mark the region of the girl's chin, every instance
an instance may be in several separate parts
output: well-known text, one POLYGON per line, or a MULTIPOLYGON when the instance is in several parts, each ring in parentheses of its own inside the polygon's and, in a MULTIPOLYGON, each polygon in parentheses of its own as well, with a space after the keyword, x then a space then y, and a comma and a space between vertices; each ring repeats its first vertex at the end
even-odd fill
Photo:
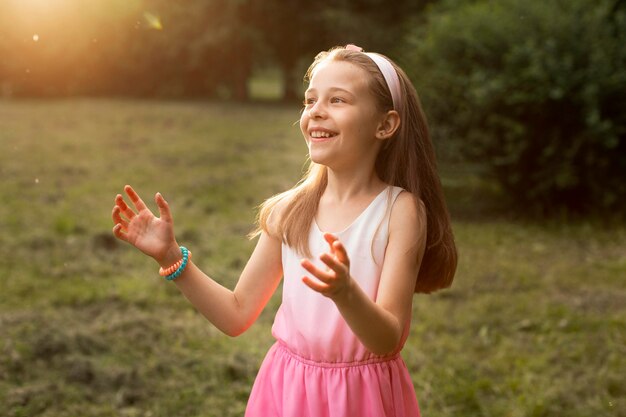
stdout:
POLYGON ((309 146, 309 157, 312 162, 319 164, 326 165, 325 161, 326 162, 328 162, 329 158, 327 152, 320 152, 313 147, 309 146))

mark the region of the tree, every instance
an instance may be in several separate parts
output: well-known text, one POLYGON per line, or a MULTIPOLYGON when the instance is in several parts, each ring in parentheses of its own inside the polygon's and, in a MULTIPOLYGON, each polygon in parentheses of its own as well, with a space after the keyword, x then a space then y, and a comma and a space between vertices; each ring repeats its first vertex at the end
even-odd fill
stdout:
POLYGON ((427 27, 415 30, 409 41, 410 53, 405 65, 416 83, 436 130, 447 133, 462 143, 466 155, 487 165, 491 173, 500 183, 516 207, 542 214, 565 210, 576 213, 623 208, 626 202, 626 86, 626 14, 612 1, 573 0, 548 2, 515 0, 487 1, 482 0, 450 7, 450 2, 432 11, 427 27))
POLYGON ((433 0, 398 0, 393 3, 393 7, 385 0, 352 0, 304 2, 293 0, 249 0, 242 8, 243 21, 257 32, 257 50, 261 53, 268 53, 273 61, 278 64, 284 77, 284 100, 298 99, 297 82, 302 76, 299 65, 303 59, 308 63, 312 62, 316 53, 334 46, 356 43, 362 46, 367 50, 390 54, 399 53, 401 42, 409 27, 410 17, 420 13, 433 0))

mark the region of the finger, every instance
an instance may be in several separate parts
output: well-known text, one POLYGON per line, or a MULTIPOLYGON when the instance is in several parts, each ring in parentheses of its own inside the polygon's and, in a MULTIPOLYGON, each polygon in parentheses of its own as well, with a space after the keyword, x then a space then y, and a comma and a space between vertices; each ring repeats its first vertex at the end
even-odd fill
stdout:
POLYGON ((173 220, 170 209, 168 204, 160 193, 155 194, 155 201, 159 209, 160 217, 163 220, 172 224, 173 220))
POLYGON ((337 237, 331 233, 324 233, 324 238, 329 244, 339 239, 337 237))
POLYGON ((114 236, 123 241, 127 241, 127 239, 126 234, 122 232, 122 229, 120 224, 116 224, 113 228, 113 232, 114 236))
POLYGON ((318 282, 316 282, 305 276, 305 277, 302 278, 302 282, 310 288, 315 291, 324 294, 329 291, 329 287, 327 284, 323 284, 318 282))
POLYGON ((139 196, 130 185, 126 185, 124 188, 125 191, 133 203, 138 212, 147 209, 146 205, 145 204, 139 196))
POLYGON ((333 242, 338 241, 338 238, 332 234, 330 233, 325 233, 324 235, 324 239, 326 240, 330 247, 331 252, 334 254, 333 242))
POLYGON ((121 212, 125 215, 128 220, 132 220, 135 216, 136 215, 134 211, 127 205, 123 198, 119 193, 116 197, 115 201, 117 206, 119 207, 121 212))
POLYGON ((345 274, 346 272, 346 267, 347 266, 342 263, 335 257, 329 254, 321 254, 320 258, 328 267, 336 273, 339 274, 345 274))
POLYGON ((314 276, 320 280, 326 283, 331 283, 335 279, 334 272, 333 274, 322 271, 316 267, 308 260, 304 260, 300 263, 304 268, 314 276))
POLYGON ((128 230, 128 222, 121 218, 120 214, 120 210, 119 206, 115 206, 113 209, 112 214, 112 218, 115 224, 117 225, 121 225, 121 226, 124 231, 128 230))
POLYGON ((344 245, 338 240, 333 243, 334 253, 338 260, 338 261, 347 266, 349 266, 350 262, 349 257, 346 250, 344 245))

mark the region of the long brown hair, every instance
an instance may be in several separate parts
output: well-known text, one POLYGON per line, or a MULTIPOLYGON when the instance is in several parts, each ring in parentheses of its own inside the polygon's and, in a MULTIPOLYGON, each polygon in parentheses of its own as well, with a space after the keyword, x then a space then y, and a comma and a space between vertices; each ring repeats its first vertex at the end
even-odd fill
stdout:
MULTIPOLYGON (((378 154, 375 164, 376 173, 385 183, 400 187, 412 193, 416 200, 423 202, 426 211, 427 235, 426 247, 417 278, 415 292, 428 293, 451 286, 457 266, 457 252, 451 227, 450 218, 437 172, 435 153, 429 134, 426 119, 414 87, 402 69, 390 60, 396 70, 400 80, 402 95, 401 99, 400 126, 394 137, 388 139, 378 154)), ((308 245, 309 232, 321 197, 326 187, 328 179, 326 167, 310 161, 309 166, 302 178, 293 188, 270 198, 261 205, 257 218, 257 228, 249 237, 257 236, 262 231, 280 238, 287 244, 308 257, 311 255, 308 245), (275 230, 270 232, 268 224, 271 213, 282 200, 281 215, 277 220, 275 230)), ((369 87, 376 100, 378 109, 383 112, 393 109, 392 97, 383 76, 374 62, 364 53, 336 47, 318 54, 305 75, 305 81, 309 82, 318 64, 326 60, 346 61, 359 67, 369 74, 369 87)))

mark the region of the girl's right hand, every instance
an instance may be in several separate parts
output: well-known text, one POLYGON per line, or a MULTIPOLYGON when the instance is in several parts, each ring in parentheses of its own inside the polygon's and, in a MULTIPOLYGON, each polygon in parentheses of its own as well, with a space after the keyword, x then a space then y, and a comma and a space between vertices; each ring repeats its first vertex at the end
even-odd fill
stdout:
POLYGON ((174 236, 173 221, 169 207, 160 193, 155 194, 155 201, 159 209, 160 217, 158 218, 152 213, 131 186, 127 185, 123 188, 134 206, 135 210, 128 206, 120 194, 116 195, 112 216, 114 224, 113 233, 118 239, 126 241, 157 261, 162 266, 170 265, 181 259, 181 253, 174 236))

